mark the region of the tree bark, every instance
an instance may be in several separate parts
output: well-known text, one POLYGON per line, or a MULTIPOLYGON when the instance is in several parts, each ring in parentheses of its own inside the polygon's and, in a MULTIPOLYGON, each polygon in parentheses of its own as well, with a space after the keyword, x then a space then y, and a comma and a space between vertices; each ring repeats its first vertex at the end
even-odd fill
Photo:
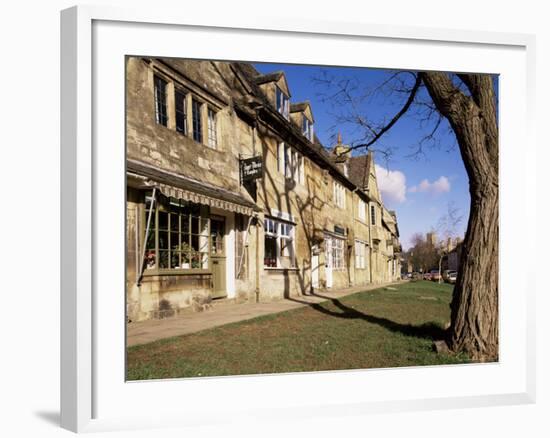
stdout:
POLYGON ((469 95, 462 92, 451 80, 447 74, 438 72, 425 72, 420 75, 438 111, 447 118, 455 134, 469 178, 471 205, 467 230, 463 246, 460 266, 451 304, 451 324, 449 331, 448 343, 451 350, 467 352, 475 361, 498 361, 499 334, 498 319, 498 232, 499 216, 498 193, 498 131, 495 96, 491 77, 487 75, 464 74, 458 76, 469 91, 469 95))

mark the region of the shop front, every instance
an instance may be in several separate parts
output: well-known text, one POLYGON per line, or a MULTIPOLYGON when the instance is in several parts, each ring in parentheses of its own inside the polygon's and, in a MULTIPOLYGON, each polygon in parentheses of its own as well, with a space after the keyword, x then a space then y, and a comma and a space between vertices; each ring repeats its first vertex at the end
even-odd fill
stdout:
MULTIPOLYGON (((134 320, 171 317, 187 309, 198 311, 208 308, 214 299, 236 297, 236 272, 241 258, 237 251, 244 251, 243 247, 236 244, 235 216, 252 218, 256 213, 255 204, 244 194, 210 186, 190 180, 182 176, 164 172, 141 163, 128 161, 127 174, 127 237, 128 241, 127 272, 127 310, 129 319, 134 320)), ((245 293, 254 291, 239 291, 245 293)))

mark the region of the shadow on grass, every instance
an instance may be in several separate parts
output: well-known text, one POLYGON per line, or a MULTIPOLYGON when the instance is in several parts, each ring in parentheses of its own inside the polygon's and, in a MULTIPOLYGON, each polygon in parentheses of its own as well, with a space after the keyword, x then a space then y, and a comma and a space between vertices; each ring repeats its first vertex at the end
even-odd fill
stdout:
POLYGON ((419 325, 403 324, 385 318, 372 315, 359 311, 342 303, 339 299, 333 298, 315 293, 311 295, 328 300, 342 312, 337 312, 324 307, 322 303, 312 303, 300 300, 293 297, 287 299, 300 303, 305 304, 313 309, 330 316, 347 319, 360 319, 383 327, 391 331, 414 337, 428 339, 435 341, 446 339, 446 331, 441 326, 434 322, 430 322, 419 325))

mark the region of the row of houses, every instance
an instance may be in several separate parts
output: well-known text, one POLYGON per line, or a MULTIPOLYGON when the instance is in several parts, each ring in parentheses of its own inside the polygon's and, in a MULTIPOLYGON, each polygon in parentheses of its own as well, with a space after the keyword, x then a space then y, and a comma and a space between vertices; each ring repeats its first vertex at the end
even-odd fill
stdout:
POLYGON ((387 282, 398 279, 401 272, 399 234, 396 215, 384 207, 377 185, 373 154, 352 157, 350 149, 340 138, 330 150, 321 145, 316 135, 313 109, 308 102, 293 102, 284 71, 261 75, 251 64, 140 57, 126 57, 127 243, 127 315, 133 321, 173 316, 186 309, 200 310, 213 299, 262 302, 312 293, 319 290, 387 282))

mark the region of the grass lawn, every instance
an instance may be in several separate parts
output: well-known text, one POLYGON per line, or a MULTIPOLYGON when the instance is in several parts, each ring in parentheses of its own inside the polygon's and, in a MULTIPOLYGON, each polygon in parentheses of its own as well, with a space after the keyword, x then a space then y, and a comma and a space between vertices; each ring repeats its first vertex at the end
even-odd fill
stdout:
POLYGON ((352 369, 466 363, 468 358, 461 355, 436 354, 433 350, 432 343, 443 336, 443 328, 450 318, 449 304, 453 286, 425 281, 418 281, 354 294, 340 299, 223 326, 187 335, 170 338, 143 345, 127 348, 127 376, 128 380, 269 373, 352 369))

